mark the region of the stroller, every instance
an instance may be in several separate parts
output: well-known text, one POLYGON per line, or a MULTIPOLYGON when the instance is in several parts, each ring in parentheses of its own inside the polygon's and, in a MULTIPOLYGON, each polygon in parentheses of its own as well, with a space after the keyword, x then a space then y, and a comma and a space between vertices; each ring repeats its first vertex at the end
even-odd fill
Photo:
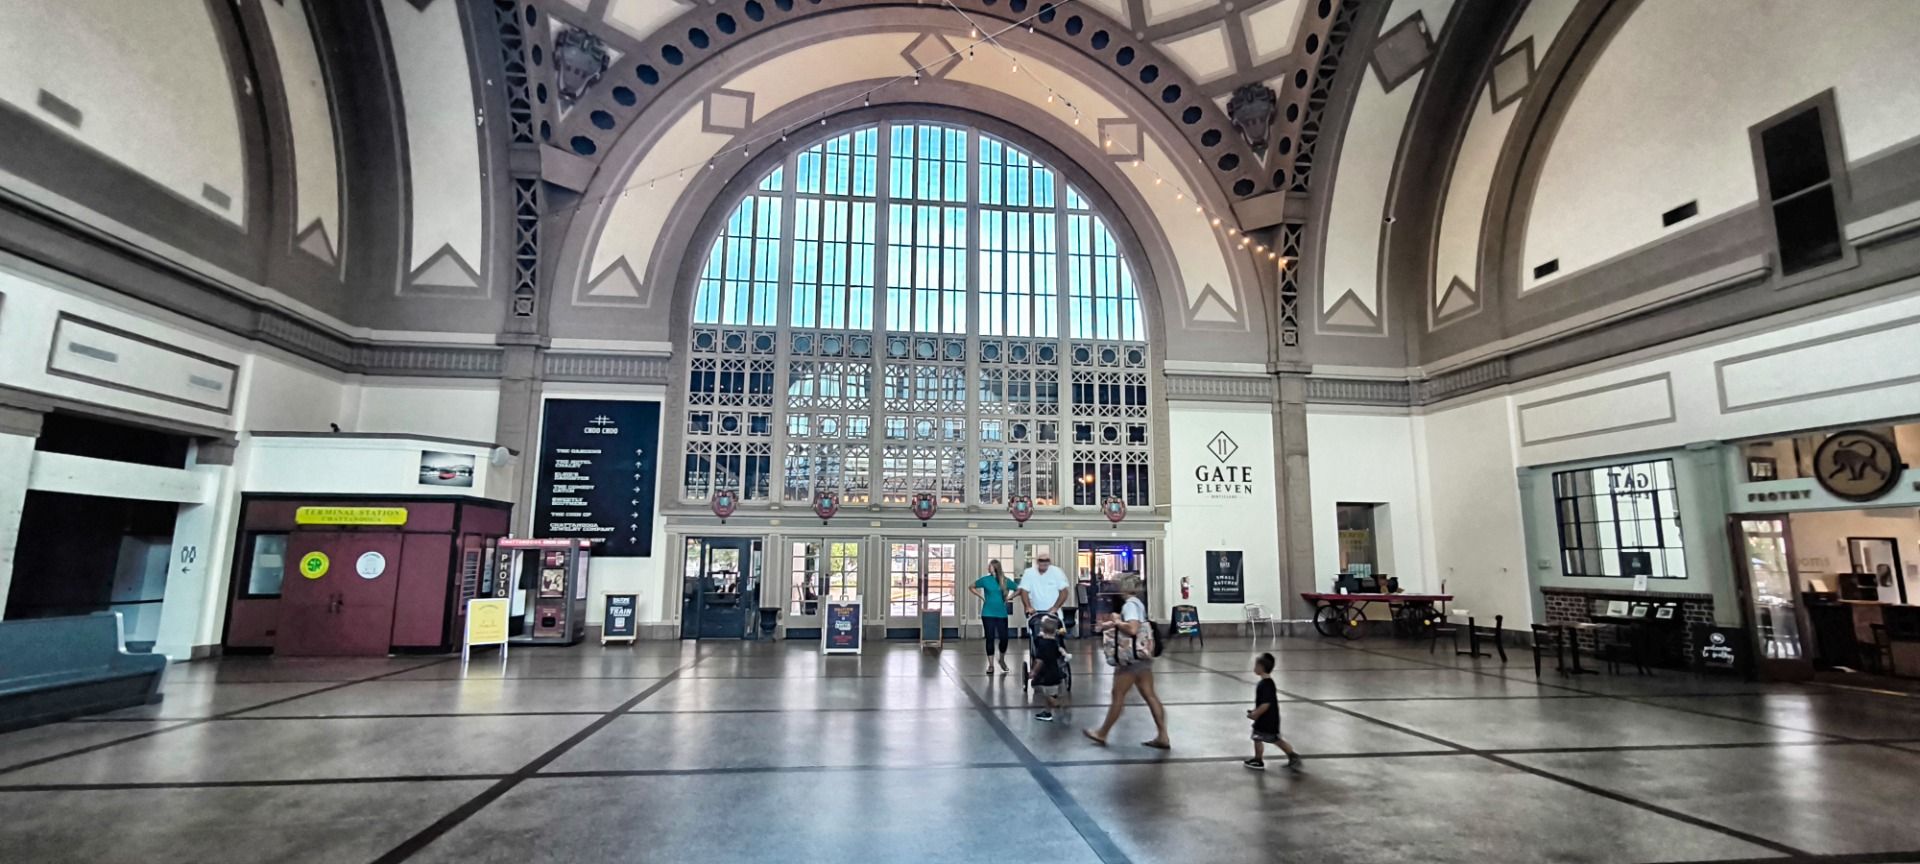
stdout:
POLYGON ((1063 644, 1059 662, 1062 679, 1066 692, 1072 693, 1071 652, 1065 642, 1066 631, 1065 622, 1058 616, 1042 612, 1037 612, 1029 616, 1026 626, 1028 643, 1027 657, 1020 676, 1023 692, 1031 687, 1030 672, 1035 653, 1035 643, 1040 637, 1042 621, 1052 619, 1058 626, 1057 633, 1063 644))

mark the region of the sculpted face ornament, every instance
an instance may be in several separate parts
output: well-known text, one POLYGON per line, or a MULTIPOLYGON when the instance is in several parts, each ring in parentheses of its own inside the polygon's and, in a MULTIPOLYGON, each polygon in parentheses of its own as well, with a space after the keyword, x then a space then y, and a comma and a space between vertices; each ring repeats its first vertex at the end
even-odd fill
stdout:
POLYGON ((1277 95, 1273 89, 1262 84, 1254 83, 1241 86, 1234 91, 1227 106, 1227 111, 1231 120, 1251 149, 1257 154, 1264 155, 1269 145, 1277 104, 1277 95))
POLYGON ((565 27, 557 34, 553 46, 553 59, 556 70, 558 91, 562 101, 569 106, 580 98, 603 74, 611 62, 611 57, 602 38, 577 28, 565 27))
POLYGON ((1033 503, 1031 497, 1026 495, 1018 495, 1009 500, 1008 509, 1010 515, 1016 523, 1023 526, 1025 522, 1029 520, 1033 514, 1033 503))

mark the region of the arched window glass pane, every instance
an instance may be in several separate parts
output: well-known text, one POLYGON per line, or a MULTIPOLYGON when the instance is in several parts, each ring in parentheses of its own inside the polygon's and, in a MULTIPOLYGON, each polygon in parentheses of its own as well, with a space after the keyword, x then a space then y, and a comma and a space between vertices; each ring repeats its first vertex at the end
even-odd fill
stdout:
POLYGON ((1110 495, 1137 506, 1152 504, 1146 333, 1137 291, 1121 246, 1091 202, 1028 152, 1002 139, 946 123, 888 123, 844 132, 797 150, 732 208, 697 275, 688 361, 683 496, 697 501, 727 488, 749 503, 774 498, 801 504, 823 489, 839 492, 843 505, 903 504, 922 491, 948 502, 1003 506, 1015 496, 1029 496, 1037 507, 1096 505, 1110 495))

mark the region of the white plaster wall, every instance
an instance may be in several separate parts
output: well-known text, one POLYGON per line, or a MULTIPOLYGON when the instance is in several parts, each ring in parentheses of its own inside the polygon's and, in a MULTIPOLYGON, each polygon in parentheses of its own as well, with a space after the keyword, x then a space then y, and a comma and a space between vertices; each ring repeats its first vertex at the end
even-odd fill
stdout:
POLYGON ((1167 528, 1167 597, 1177 597, 1177 580, 1184 576, 1191 580, 1192 598, 1184 602, 1197 606, 1203 621, 1232 622, 1243 620, 1244 611, 1240 604, 1207 603, 1204 553, 1210 550, 1242 550, 1246 603, 1261 603, 1278 616, 1291 606, 1282 595, 1272 415, 1264 405, 1237 408, 1176 401, 1169 408, 1172 491, 1172 519, 1167 528), (1238 468, 1251 478, 1250 492, 1225 492, 1202 489, 1195 470, 1224 467, 1238 468), (1239 446, 1236 452, 1223 462, 1207 449, 1209 441, 1223 431, 1239 446))
POLYGON ((295 171, 296 213, 294 232, 303 232, 316 220, 322 227, 338 262, 345 258, 341 251, 340 195, 335 130, 329 97, 316 44, 305 13, 305 0, 286 0, 258 4, 269 26, 286 93, 291 128, 295 171))
POLYGON ((222 46, 204 0, 17 0, 6 5, 6 24, 0 27, 0 99, 83 145, 143 175, 186 200, 236 224, 244 224, 246 196, 245 168, 235 96, 222 46), (78 129, 37 106, 41 89, 78 108, 84 116, 78 129), (208 200, 201 191, 208 184, 229 197, 225 205, 208 200))
POLYGON ((1530 438, 1550 429, 1555 441, 1520 440, 1517 445, 1518 464, 1541 465, 1677 447, 1697 442, 1731 440, 1851 423, 1920 415, 1920 356, 1909 349, 1920 342, 1920 279, 1908 279, 1883 289, 1882 299, 1791 324, 1760 321, 1742 329, 1747 335, 1701 342, 1664 354, 1644 353, 1617 365, 1577 370, 1555 381, 1518 390, 1510 398, 1514 415, 1526 414, 1530 438), (1659 398, 1649 381, 1661 381, 1671 392, 1671 404, 1632 408, 1645 425, 1623 429, 1618 393, 1653 393, 1641 402, 1659 398), (1672 419, 1647 422, 1664 414, 1672 419))
POLYGON ((392 40, 405 110, 410 187, 413 205, 410 267, 417 268, 445 245, 450 245, 476 272, 481 268, 483 244, 482 178, 468 54, 456 3, 436 2, 419 9, 409 0, 386 0, 382 3, 392 40))
POLYGON ((1403 589, 1410 592, 1437 590, 1440 582, 1428 572, 1421 523, 1422 502, 1420 495, 1413 418, 1405 415, 1337 413, 1314 411, 1307 415, 1310 487, 1315 559, 1314 585, 1326 587, 1340 568, 1336 505, 1343 502, 1385 504, 1385 521, 1376 525, 1376 536, 1391 539, 1379 546, 1383 560, 1376 563, 1376 571, 1398 578, 1403 589))
POLYGON ((1514 458, 1512 422, 1506 399, 1497 397, 1442 409, 1415 418, 1416 460, 1425 506, 1420 518, 1429 562, 1427 570, 1433 588, 1444 588, 1455 595, 1454 608, 1467 610, 1484 619, 1504 614, 1508 629, 1522 629, 1531 621, 1532 595, 1527 578, 1527 559, 1514 458))
MULTIPOLYGON (((65 289, 55 287, 23 272, 0 269, 0 350, 0 381, 10 386, 133 412, 224 429, 238 428, 237 416, 197 405, 184 404, 102 384, 49 374, 47 370, 53 337, 60 314, 64 312, 171 347, 237 366, 243 365, 247 354, 226 344, 144 314, 113 306, 65 289)), ((244 400, 237 378, 233 398, 236 407, 244 400)))
POLYGON ((423 380, 404 383, 361 383, 355 389, 359 409, 352 431, 370 433, 396 433, 450 438, 467 441, 490 442, 495 440, 499 394, 497 382, 456 380, 423 380))
MULTIPOLYGON (((602 624, 604 605, 599 596, 605 592, 638 593, 637 622, 656 624, 678 621, 680 593, 679 576, 672 570, 677 552, 667 544, 666 521, 661 512, 660 485, 671 467, 661 458, 656 471, 652 557, 593 557, 589 563, 589 591, 588 624, 593 627, 602 624)), ((611 387, 592 385, 550 384, 543 392, 543 407, 546 399, 603 399, 649 401, 663 401, 667 395, 663 387, 611 387)), ((516 502, 514 528, 516 536, 528 536, 533 516, 532 501, 516 502)), ((763 566, 769 584, 783 584, 784 577, 775 575, 786 563, 770 552, 763 566)), ((538 471, 544 429, 538 431, 532 454, 522 456, 527 471, 538 471)))
MULTIPOLYGON (((661 120, 667 130, 639 161, 625 182, 627 187, 601 224, 584 279, 590 282, 623 257, 641 279, 645 279, 663 227, 684 194, 689 178, 704 168, 710 158, 733 142, 732 136, 702 131, 702 107, 697 103, 682 114, 661 120)), ((1185 296, 1176 296, 1163 275, 1164 305, 1172 323, 1212 285, 1232 313, 1246 320, 1250 300, 1240 295, 1231 275, 1226 241, 1194 207, 1194 198, 1184 180, 1172 179, 1156 184, 1153 171, 1166 178, 1182 178, 1193 165, 1179 164, 1158 142, 1148 139, 1142 155, 1143 170, 1128 171, 1128 179, 1151 208, 1176 257, 1165 265, 1176 271, 1185 296)), ((764 116, 784 105, 817 92, 851 82, 892 79, 907 71, 899 57, 920 32, 859 34, 796 48, 749 67, 719 86, 754 94, 754 116, 764 116)), ((1005 55, 982 48, 974 60, 960 63, 946 77, 1012 95, 1070 122, 1067 102, 1079 107, 1082 121, 1073 131, 1098 147, 1098 119, 1131 116, 1129 112, 1042 57, 1014 52, 1023 73, 1015 75, 1005 55), (1058 97, 1049 104, 1048 93, 1034 78, 1050 83, 1058 97)), ((655 285, 641 289, 656 308, 664 308, 668 294, 655 285)), ((964 32, 946 34, 957 45, 965 45, 964 32)), ((1142 269, 1154 262, 1128 262, 1142 269)))
POLYGON ((1920 17, 1909 0, 1853 0, 1827 4, 1798 0, 1691 0, 1641 4, 1615 37, 1580 88, 1551 145, 1535 196, 1523 249, 1527 289, 1535 288, 1754 201, 1758 196, 1747 128, 1829 87, 1834 88, 1846 155, 1853 161, 1920 135, 1920 50, 1920 17), (1699 216, 1670 229, 1661 227, 1660 213, 1691 200, 1698 200, 1699 216), (1557 257, 1560 271, 1544 280, 1533 280, 1530 268, 1557 257))
POLYGON ((414 495, 465 495, 512 501, 518 492, 510 484, 512 469, 495 467, 488 460, 492 447, 457 444, 432 439, 368 438, 345 434, 305 437, 248 437, 243 443, 248 456, 240 490, 251 493, 342 494, 377 496, 414 495), (467 488, 423 485, 417 482, 421 451, 427 450, 475 456, 474 486, 467 488))
POLYGON ((257 354, 248 359, 246 370, 244 427, 250 431, 301 432, 328 432, 329 423, 339 423, 342 429, 353 430, 352 416, 342 410, 342 399, 347 390, 345 382, 332 374, 319 371, 299 362, 264 354, 257 354))
POLYGON ((1387 199, 1403 127, 1424 72, 1416 73, 1388 93, 1370 67, 1364 70, 1350 119, 1340 147, 1326 231, 1321 280, 1321 313, 1331 312, 1350 291, 1376 319, 1382 312, 1379 276, 1379 258, 1387 199))

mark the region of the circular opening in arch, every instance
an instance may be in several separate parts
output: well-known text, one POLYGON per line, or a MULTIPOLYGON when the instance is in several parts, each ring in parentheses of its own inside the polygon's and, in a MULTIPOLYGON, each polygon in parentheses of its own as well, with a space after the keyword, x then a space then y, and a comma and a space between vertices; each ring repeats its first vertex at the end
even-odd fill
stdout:
POLYGON ((1292 152, 1293 148, 1293 139, 1290 137, 1281 137, 1276 144, 1276 148, 1279 154, 1286 155, 1292 152))
POLYGON ((1325 18, 1331 14, 1333 6, 1333 0, 1320 0, 1317 9, 1317 13, 1318 17, 1325 18))
POLYGON ((1272 186, 1277 189, 1286 187, 1287 173, 1283 168, 1275 171, 1272 176, 1272 186))
POLYGON ((1140 69, 1139 74, 1140 81, 1144 84, 1150 84, 1157 80, 1159 73, 1158 65, 1152 64, 1147 64, 1140 69))
POLYGON ((731 14, 725 13, 721 13, 716 16, 715 23, 715 27, 723 34, 731 35, 736 32, 738 26, 736 20, 731 14))
POLYGON ((1296 70, 1294 77, 1294 85, 1296 89, 1305 89, 1309 81, 1309 72, 1305 69, 1296 70))
POLYGON ((656 85, 660 81, 660 76, 656 68, 647 64, 637 66, 636 73, 637 78, 644 84, 650 86, 656 85))
POLYGON ((1233 186, 1233 190, 1236 195, 1242 197, 1246 197, 1252 195, 1256 190, 1256 184, 1250 179, 1243 178, 1237 181, 1233 186))
POLYGON ((1236 154, 1228 153, 1223 155, 1218 159, 1216 164, 1219 170, 1224 171, 1231 171, 1236 169, 1239 164, 1239 158, 1236 154))
POLYGON ((574 136, 570 142, 571 148, 578 154, 584 156, 589 156, 597 152, 597 145, 592 139, 586 136, 574 136))
POLYGON ((1318 52, 1320 45, 1320 38, 1318 34, 1309 34, 1305 42, 1305 49, 1307 53, 1312 54, 1318 52))
POLYGON ((1024 13, 1028 7, 1029 3, 1028 0, 1009 0, 1009 9, 1015 13, 1024 13))
POLYGON ((593 125, 602 130, 610 130, 614 128, 616 124, 615 118, 608 111, 595 109, 591 114, 590 119, 593 125))
POLYGON ((1133 61, 1135 57, 1135 50, 1130 46, 1120 48, 1114 57, 1117 64, 1123 67, 1130 65, 1133 61))
POLYGON ((538 23, 539 18, 539 14, 537 9, 531 5, 526 7, 524 15, 527 25, 534 25, 538 23))
POLYGON ((540 124, 540 135, 542 140, 551 140, 551 127, 549 121, 542 120, 540 124))
POLYGON ((544 55, 542 47, 536 44, 531 46, 530 53, 531 62, 536 66, 542 66, 544 55))
POLYGON ((1223 134, 1217 129, 1209 129, 1202 134, 1200 139, 1203 146, 1210 147, 1216 146, 1221 140, 1223 134))
POLYGON ((685 59, 684 54, 677 46, 669 44, 662 47, 661 52, 661 58, 666 62, 674 66, 682 65, 685 59))
POLYGON ((1203 117, 1203 112, 1201 108, 1197 106, 1189 106, 1183 111, 1182 120, 1186 125, 1193 125, 1198 123, 1203 117))
POLYGON ((634 91, 623 85, 617 85, 611 89, 611 95, 615 102, 623 106, 633 106, 638 101, 634 91))
POLYGON ((1068 18, 1065 24, 1065 31, 1072 36, 1076 36, 1080 34, 1084 28, 1084 20, 1079 16, 1075 15, 1068 18))
POLYGON ((1288 122, 1298 121, 1302 107, 1297 103, 1291 103, 1285 107, 1285 116, 1288 122))
POLYGON ((1104 50, 1110 43, 1110 37, 1108 32, 1104 30, 1098 30, 1093 35, 1090 40, 1091 47, 1096 50, 1104 50))
POLYGON ((546 103, 548 99, 548 91, 546 85, 543 83, 536 86, 535 92, 537 101, 542 104, 546 103))
POLYGON ((1052 23, 1057 16, 1057 11, 1052 3, 1043 3, 1037 17, 1041 23, 1052 23))
POLYGON ((762 21, 765 15, 765 9, 758 0, 750 0, 743 6, 743 11, 750 20, 757 22, 762 21))
POLYGON ((775 4, 776 8, 783 12, 790 12, 793 6, 793 0, 775 0, 775 4))
POLYGON ((703 29, 695 27, 689 30, 687 36, 689 43, 696 49, 704 50, 710 46, 710 40, 708 35, 703 29))
POLYGON ((1171 104, 1177 102, 1181 98, 1182 92, 1181 88, 1177 85, 1168 85, 1161 91, 1161 98, 1164 104, 1171 104))

